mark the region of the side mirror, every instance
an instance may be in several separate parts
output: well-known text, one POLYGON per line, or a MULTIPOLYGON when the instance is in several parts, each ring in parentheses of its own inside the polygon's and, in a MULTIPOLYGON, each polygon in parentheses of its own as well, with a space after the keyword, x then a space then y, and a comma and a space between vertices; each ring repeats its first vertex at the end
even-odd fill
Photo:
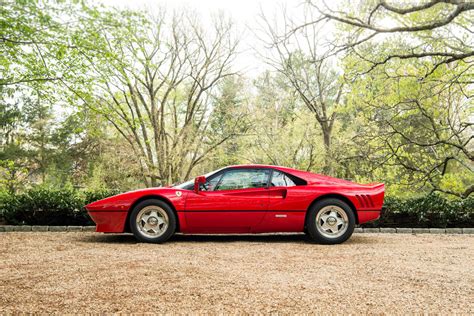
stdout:
POLYGON ((204 176, 199 176, 195 178, 194 185, 194 189, 195 193, 199 193, 200 187, 201 184, 205 184, 206 182, 206 177, 204 176))

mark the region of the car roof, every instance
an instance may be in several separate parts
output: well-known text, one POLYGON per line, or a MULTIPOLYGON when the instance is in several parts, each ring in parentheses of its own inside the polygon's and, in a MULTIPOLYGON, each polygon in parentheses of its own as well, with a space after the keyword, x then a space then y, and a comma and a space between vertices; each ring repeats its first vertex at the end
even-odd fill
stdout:
POLYGON ((269 168, 278 170, 292 174, 296 172, 297 173, 302 172, 306 173, 308 172, 297 170, 297 169, 281 166, 274 165, 258 164, 242 164, 238 165, 231 165, 221 169, 236 168, 262 168, 266 169, 269 168))
POLYGON ((257 164, 242 164, 236 165, 228 166, 222 169, 235 168, 269 168, 278 170, 295 176, 304 180, 309 184, 325 183, 326 184, 332 183, 333 184, 354 184, 353 182, 323 175, 310 172, 287 167, 273 165, 257 164))
MULTIPOLYGON (((258 164, 240 164, 238 165, 231 165, 224 168, 273 168, 277 169, 281 168, 286 169, 293 169, 281 166, 274 165, 258 164)), ((295 168, 294 170, 296 170, 295 168)))
POLYGON ((316 176, 317 175, 309 172, 299 170, 292 168, 274 165, 256 164, 239 164, 241 165, 236 165, 228 166, 222 169, 239 168, 253 168, 272 169, 282 171, 282 172, 290 174, 300 178, 306 181, 312 176, 316 176))

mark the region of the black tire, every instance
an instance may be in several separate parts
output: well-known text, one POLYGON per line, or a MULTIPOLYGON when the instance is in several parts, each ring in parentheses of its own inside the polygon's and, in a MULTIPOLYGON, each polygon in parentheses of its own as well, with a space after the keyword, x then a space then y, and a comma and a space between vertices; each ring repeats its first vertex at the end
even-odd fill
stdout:
POLYGON ((350 206, 343 201, 336 198, 329 198, 316 202, 308 211, 306 222, 307 235, 311 241, 322 244, 338 244, 342 243, 351 237, 355 227, 356 221, 354 213, 350 206), (319 229, 324 229, 317 227, 316 219, 319 213, 328 209, 328 207, 333 206, 337 207, 338 212, 344 212, 347 218, 346 223, 346 227, 341 224, 341 228, 345 227, 345 230, 341 229, 341 234, 333 237, 326 236, 331 233, 326 232, 325 236, 319 229))
POLYGON ((129 222, 131 230, 136 239, 142 242, 153 243, 162 243, 168 240, 175 233, 177 220, 175 215, 173 211, 170 206, 166 203, 160 200, 154 199, 149 199, 141 202, 136 205, 131 212, 129 222), (166 213, 168 221, 168 225, 166 229, 158 236, 154 237, 145 235, 140 229, 139 225, 137 222, 137 217, 144 208, 154 206, 162 210, 166 213))

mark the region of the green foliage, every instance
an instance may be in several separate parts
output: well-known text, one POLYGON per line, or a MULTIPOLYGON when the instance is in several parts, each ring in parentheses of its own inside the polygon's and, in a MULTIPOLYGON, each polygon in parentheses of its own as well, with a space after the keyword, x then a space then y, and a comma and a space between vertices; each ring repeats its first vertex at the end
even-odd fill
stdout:
POLYGON ((365 227, 417 227, 432 228, 437 227, 441 228, 452 227, 474 227, 474 198, 459 199, 451 200, 444 198, 436 194, 431 194, 426 196, 406 199, 391 197, 386 198, 381 218, 377 221, 362 225, 365 227))
MULTIPOLYGON (((355 76, 347 96, 347 112, 352 111, 357 131, 353 140, 352 150, 356 156, 364 158, 357 161, 358 168, 369 171, 364 176, 380 179, 388 185, 390 194, 404 195, 408 187, 427 192, 438 191, 461 197, 467 196, 474 182, 474 174, 472 170, 472 131, 469 127, 472 123, 471 115, 473 107, 472 98, 466 98, 467 93, 472 95, 472 87, 462 83, 449 81, 456 72, 460 77, 465 70, 460 64, 452 69, 442 66, 428 78, 420 79, 426 74, 422 72, 435 66, 435 61, 410 59, 406 60, 392 59, 387 65, 373 69, 370 74, 355 76)), ((345 60, 347 72, 361 73, 367 66, 357 56, 348 56, 345 60)), ((393 51, 394 43, 387 43, 376 48, 368 47, 365 56, 376 56, 378 50, 393 51)))
POLYGON ((74 78, 84 71, 83 57, 77 45, 81 43, 73 41, 72 33, 78 32, 78 28, 72 13, 83 10, 83 3, 79 1, 33 1, 5 0, 0 7, 0 34, 2 34, 2 45, 0 45, 0 67, 2 75, 0 79, 0 85, 13 85, 19 83, 27 83, 31 86, 40 87, 50 86, 59 81, 74 78))
POLYGON ((6 190, 12 194, 20 187, 24 184, 27 172, 26 168, 18 164, 18 161, 14 162, 16 161, 6 159, 2 159, 0 162, 0 191, 6 190))
POLYGON ((94 225, 94 224, 83 207, 89 203, 119 193, 118 191, 110 190, 88 191, 81 192, 81 191, 69 189, 54 189, 43 187, 36 187, 19 194, 14 195, 4 191, 0 191, 0 217, 9 224, 40 225, 94 225))

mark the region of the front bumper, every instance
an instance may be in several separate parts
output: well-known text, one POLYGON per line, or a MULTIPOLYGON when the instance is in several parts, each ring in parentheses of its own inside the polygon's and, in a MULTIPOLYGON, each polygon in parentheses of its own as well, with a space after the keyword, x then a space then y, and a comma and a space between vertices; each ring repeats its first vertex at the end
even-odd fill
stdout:
POLYGON ((89 215, 96 224, 96 232, 121 233, 125 232, 125 226, 128 212, 120 211, 88 211, 89 215))

